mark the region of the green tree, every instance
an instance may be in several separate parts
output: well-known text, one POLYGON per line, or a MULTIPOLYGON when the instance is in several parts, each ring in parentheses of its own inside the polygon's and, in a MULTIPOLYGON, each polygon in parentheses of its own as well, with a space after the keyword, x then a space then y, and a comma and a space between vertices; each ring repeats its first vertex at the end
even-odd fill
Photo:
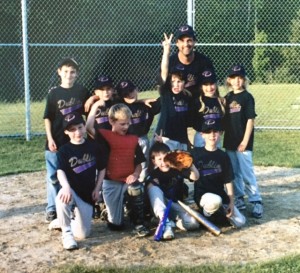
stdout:
POLYGON ((277 77, 278 81, 282 82, 293 83, 300 83, 300 69, 299 71, 300 63, 300 45, 299 47, 300 41, 300 10, 298 10, 296 17, 292 21, 289 41, 291 45, 290 47, 286 47, 282 49, 282 53, 284 61, 281 67, 277 71, 277 77))

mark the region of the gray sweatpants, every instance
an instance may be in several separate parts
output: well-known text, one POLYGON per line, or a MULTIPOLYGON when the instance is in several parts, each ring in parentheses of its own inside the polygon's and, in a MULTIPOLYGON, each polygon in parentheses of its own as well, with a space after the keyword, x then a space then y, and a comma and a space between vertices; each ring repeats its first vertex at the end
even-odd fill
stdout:
POLYGON ((62 230, 66 228, 71 227, 72 232, 75 237, 81 239, 86 238, 90 234, 92 222, 93 207, 91 204, 87 203, 80 198, 72 189, 72 200, 67 204, 63 203, 59 198, 59 192, 56 198, 56 205, 57 217, 62 230), (72 213, 71 211, 75 204, 75 211, 74 209, 75 216, 75 220, 71 219, 72 213))
POLYGON ((124 215, 124 195, 127 190, 128 186, 126 183, 117 181, 109 180, 104 180, 103 183, 103 195, 104 201, 106 205, 108 216, 108 221, 113 224, 118 225, 124 224, 123 223, 124 215))
MULTIPOLYGON (((182 208, 178 203, 174 202, 173 201, 169 214, 169 219, 175 221, 177 227, 183 230, 194 230, 198 228, 199 228, 199 223, 182 208)), ((166 208, 164 195, 162 191, 159 187, 153 185, 149 185, 148 188, 148 193, 152 208, 155 215, 157 217, 161 219, 163 216, 166 208)))

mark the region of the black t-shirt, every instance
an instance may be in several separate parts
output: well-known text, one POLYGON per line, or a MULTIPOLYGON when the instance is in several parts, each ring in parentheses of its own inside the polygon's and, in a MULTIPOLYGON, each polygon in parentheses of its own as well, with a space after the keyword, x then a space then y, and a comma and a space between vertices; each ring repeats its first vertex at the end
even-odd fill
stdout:
POLYGON ((223 204, 229 204, 229 198, 226 192, 224 187, 226 183, 232 182, 234 178, 232 167, 230 160, 227 154, 223 151, 219 149, 212 151, 208 151, 203 147, 197 147, 193 149, 192 153, 194 160, 194 164, 199 171, 200 177, 194 184, 194 199, 198 206, 200 202, 202 196, 206 193, 213 193, 218 195, 222 198, 223 204))
POLYGON ((99 147, 95 141, 89 140, 84 140, 86 141, 82 144, 75 145, 70 142, 60 147, 58 154, 58 169, 63 170, 65 173, 71 188, 75 191, 78 196, 84 201, 93 205, 94 201, 92 199, 92 193, 95 187, 96 177, 96 170, 100 171, 106 167, 106 162, 102 155, 99 147))
POLYGON ((161 112, 159 120, 157 125, 156 132, 158 135, 162 129, 163 136, 167 137, 171 139, 179 142, 188 144, 189 140, 188 139, 187 128, 193 126, 193 116, 195 113, 196 106, 195 105, 195 101, 193 98, 183 91, 178 94, 174 94, 168 87, 166 83, 166 85, 162 86, 160 90, 161 112))
POLYGON ((106 129, 111 130, 111 126, 109 122, 108 113, 108 112, 110 108, 114 103, 113 101, 109 100, 110 101, 106 101, 104 106, 102 106, 98 107, 95 117, 95 119, 94 126, 95 130, 102 129, 106 129))
MULTIPOLYGON (((204 96, 203 95, 202 100, 205 105, 204 111, 196 113, 195 118, 194 126, 193 126, 196 131, 201 131, 202 124, 207 120, 214 120, 220 124, 222 125, 221 119, 222 121, 223 114, 218 98, 213 98, 204 96)), ((199 109, 201 106, 199 102, 199 104, 199 109)))
POLYGON ((130 109, 132 113, 131 124, 128 130, 128 134, 136 135, 136 136, 140 137, 148 134, 154 118, 154 116, 160 112, 160 103, 159 98, 158 100, 150 104, 153 106, 151 108, 141 102, 135 102, 130 104, 126 103, 125 103, 130 109))
POLYGON ((171 169, 167 172, 163 172, 158 168, 157 168, 150 172, 145 181, 147 186, 150 182, 154 185, 159 187, 163 192, 165 197, 174 201, 178 200, 183 201, 184 197, 187 197, 188 193, 188 187, 184 182, 184 178, 188 178, 189 177, 184 177, 182 173, 175 169, 171 169))
MULTIPOLYGON (((169 66, 168 71, 170 72, 171 71, 178 66, 182 68, 183 66, 183 71, 185 74, 186 79, 185 88, 191 92, 193 96, 193 98, 195 98, 199 97, 200 93, 199 86, 199 80, 202 73, 203 72, 207 69, 214 69, 213 63, 212 62, 209 57, 208 57, 201 53, 197 51, 195 51, 195 57, 192 63, 187 65, 183 64, 180 62, 178 57, 178 53, 172 54, 170 57, 169 62, 169 66)), ((160 71, 159 69, 158 81, 158 85, 162 86, 162 80, 160 75, 160 71)))
MULTIPOLYGON (((234 94, 233 91, 229 92, 225 97, 226 101, 225 115, 224 120, 225 129, 224 138, 224 142, 223 147, 229 150, 236 150, 243 139, 248 119, 253 119, 256 117, 255 108, 255 102, 253 96, 246 90, 240 93, 234 94)), ((252 151, 253 149, 254 133, 253 129, 249 140, 246 150, 252 151)))
MULTIPOLYGON (((46 105, 43 118, 51 120, 51 130, 52 136, 58 148, 69 141, 69 137, 64 134, 63 125, 63 120, 66 115, 75 111, 76 111, 83 115, 84 113, 84 104, 89 97, 89 91, 80 84, 74 84, 73 87, 67 89, 60 86, 51 89, 48 94, 46 98, 46 105)), ((46 141, 46 150, 48 150, 48 145, 46 141)))

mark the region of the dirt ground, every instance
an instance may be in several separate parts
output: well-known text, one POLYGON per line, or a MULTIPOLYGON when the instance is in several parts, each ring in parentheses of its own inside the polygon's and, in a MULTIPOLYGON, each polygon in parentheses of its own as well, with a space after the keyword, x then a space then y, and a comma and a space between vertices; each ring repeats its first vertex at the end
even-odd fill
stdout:
POLYGON ((247 223, 245 227, 239 230, 229 227, 222 228, 222 234, 217 237, 213 235, 204 228, 193 232, 184 232, 176 230, 176 239, 168 242, 155 242, 152 236, 145 238, 136 238, 129 228, 122 232, 111 232, 101 220, 94 220, 92 233, 89 238, 79 241, 79 249, 71 252, 63 250, 61 243, 61 234, 58 230, 50 231, 44 221, 45 197, 45 173, 41 172, 1 177, 0 182, 1 189, 0 202, 0 272, 49 272, 62 265, 69 264, 78 264, 112 266, 154 266, 199 265, 205 263, 242 264, 250 262, 252 263, 274 259, 287 255, 300 253, 300 209, 299 205, 300 195, 300 169, 293 169, 273 167, 254 167, 263 197, 265 213, 262 219, 258 220, 250 217, 250 207, 245 212, 247 223))

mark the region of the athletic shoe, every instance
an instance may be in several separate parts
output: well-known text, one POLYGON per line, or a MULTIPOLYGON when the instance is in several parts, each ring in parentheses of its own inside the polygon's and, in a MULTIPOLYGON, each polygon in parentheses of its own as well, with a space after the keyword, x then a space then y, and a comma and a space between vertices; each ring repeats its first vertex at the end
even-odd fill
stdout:
POLYGON ((78 248, 77 242, 75 240, 71 230, 66 230, 68 231, 63 232, 62 239, 64 249, 69 250, 73 250, 78 248))
POLYGON ((124 224, 117 225, 109 222, 107 222, 107 227, 112 231, 119 231, 124 230, 125 227, 124 224))
POLYGON ((57 218, 57 216, 56 211, 48 211, 46 214, 46 220, 45 218, 46 223, 50 223, 51 222, 55 219, 57 218))
POLYGON ((261 202, 259 201, 255 202, 251 202, 253 205, 252 216, 255 218, 261 218, 263 214, 263 206, 261 202))
POLYGON ((134 228, 133 233, 139 237, 145 237, 150 235, 150 230, 146 227, 143 225, 136 225, 134 228))
POLYGON ((163 239, 166 240, 171 240, 175 238, 174 233, 172 229, 172 227, 170 223, 171 222, 167 222, 165 226, 165 228, 163 234, 163 239))
POLYGON ((244 224, 245 226, 246 220, 246 219, 244 215, 240 213, 240 212, 234 205, 234 209, 233 214, 229 219, 230 222, 232 226, 234 226, 236 228, 241 228, 244 224))
POLYGON ((100 216, 100 220, 103 221, 108 221, 108 213, 106 208, 105 208, 101 210, 100 216))
POLYGON ((48 227, 48 230, 61 230, 61 227, 57 218, 52 221, 51 222, 48 227))
POLYGON ((235 206, 240 210, 244 210, 246 209, 246 205, 243 197, 238 197, 240 198, 235 199, 235 206))

